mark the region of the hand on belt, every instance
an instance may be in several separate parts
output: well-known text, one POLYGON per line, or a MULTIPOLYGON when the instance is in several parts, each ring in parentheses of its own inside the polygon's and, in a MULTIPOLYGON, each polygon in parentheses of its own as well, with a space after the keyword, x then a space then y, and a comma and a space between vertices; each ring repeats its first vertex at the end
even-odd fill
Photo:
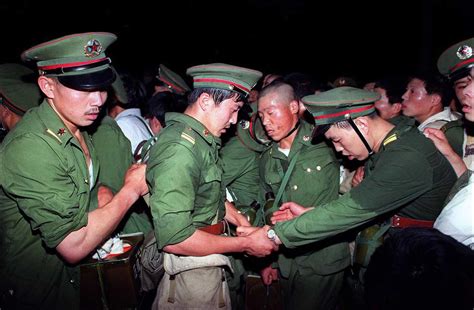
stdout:
POLYGON ((425 227, 432 228, 434 223, 434 221, 422 220, 413 219, 396 215, 394 215, 391 219, 391 226, 394 227, 402 228, 413 227, 425 227))

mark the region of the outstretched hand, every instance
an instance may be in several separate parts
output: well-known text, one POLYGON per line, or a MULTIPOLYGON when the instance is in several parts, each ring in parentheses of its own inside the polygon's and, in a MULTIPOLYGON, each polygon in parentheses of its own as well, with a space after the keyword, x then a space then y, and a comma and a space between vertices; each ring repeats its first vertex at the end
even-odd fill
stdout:
POLYGON ((272 224, 274 224, 278 222, 282 222, 287 221, 299 216, 304 213, 314 208, 310 207, 312 208, 306 208, 296 203, 292 202, 285 202, 287 203, 284 203, 280 206, 279 210, 275 211, 272 216, 271 219, 272 224))

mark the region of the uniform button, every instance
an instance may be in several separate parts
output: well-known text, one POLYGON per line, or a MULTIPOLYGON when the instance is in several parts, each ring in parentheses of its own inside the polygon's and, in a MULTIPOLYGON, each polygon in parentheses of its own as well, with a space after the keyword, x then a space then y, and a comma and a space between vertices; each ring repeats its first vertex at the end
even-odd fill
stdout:
POLYGON ((309 174, 312 170, 311 168, 307 168, 306 170, 309 174))
POLYGON ((75 282, 72 278, 70 281, 71 284, 75 283, 75 282))
POLYGON ((317 166, 316 168, 319 172, 321 170, 321 166, 317 166))
POLYGON ((85 184, 89 184, 89 180, 88 179, 84 179, 85 184))
POLYGON ((295 191, 299 188, 298 187, 297 185, 293 185, 292 189, 293 187, 293 191, 294 189, 295 191))

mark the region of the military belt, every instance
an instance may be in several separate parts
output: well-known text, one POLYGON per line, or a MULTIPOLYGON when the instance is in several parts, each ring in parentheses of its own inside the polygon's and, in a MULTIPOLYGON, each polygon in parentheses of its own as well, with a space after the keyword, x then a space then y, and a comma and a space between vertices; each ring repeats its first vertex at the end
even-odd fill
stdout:
POLYGON ((391 226, 394 227, 400 228, 415 227, 425 227, 432 228, 434 223, 434 221, 423 220, 419 220, 405 217, 397 216, 399 215, 394 215, 391 219, 391 226))
POLYGON ((224 233, 225 231, 225 222, 222 220, 216 224, 202 227, 199 227, 198 229, 205 232, 216 235, 220 235, 224 233))

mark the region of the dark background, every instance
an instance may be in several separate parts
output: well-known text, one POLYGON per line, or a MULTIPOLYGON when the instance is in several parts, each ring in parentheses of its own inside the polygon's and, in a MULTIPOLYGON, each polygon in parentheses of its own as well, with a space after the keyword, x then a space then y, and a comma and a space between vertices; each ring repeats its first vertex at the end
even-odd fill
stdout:
POLYGON ((474 36, 474 0, 355 1, 254 0, 232 1, 196 1, 186 0, 150 1, 128 1, 123 4, 117 1, 66 1, 58 2, 15 0, 4 0, 0 2, 1 24, 0 62, 20 62, 19 56, 22 51, 36 44, 68 34, 93 31, 106 31, 116 33, 119 38, 107 51, 114 64, 140 74, 162 63, 183 76, 188 66, 213 62, 223 62, 253 68, 267 73, 271 72, 282 73, 297 71, 307 72, 326 80, 332 80, 339 75, 349 75, 363 82, 388 74, 401 74, 425 67, 435 68, 437 58, 444 49, 460 40, 474 36))

